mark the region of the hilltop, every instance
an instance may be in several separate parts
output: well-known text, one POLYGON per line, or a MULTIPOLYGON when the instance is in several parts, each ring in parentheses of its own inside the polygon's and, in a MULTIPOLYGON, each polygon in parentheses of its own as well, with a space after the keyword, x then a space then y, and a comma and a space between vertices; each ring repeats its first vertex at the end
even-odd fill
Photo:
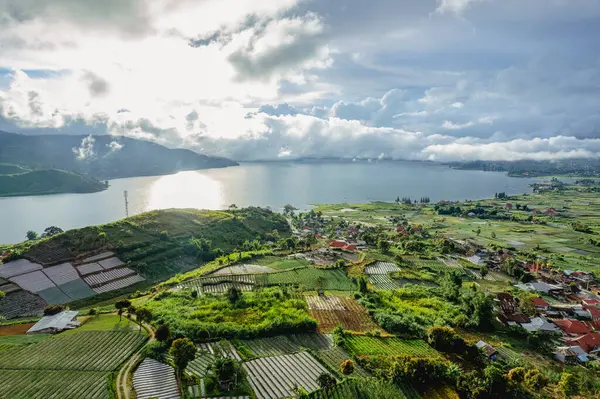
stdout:
POLYGON ((236 162, 223 158, 204 155, 185 149, 172 149, 147 141, 118 136, 100 135, 96 136, 58 135, 24 135, 0 132, 0 163, 19 165, 26 165, 34 169, 58 169, 70 171, 102 180, 129 177, 158 175, 175 173, 179 171, 238 166, 236 162))

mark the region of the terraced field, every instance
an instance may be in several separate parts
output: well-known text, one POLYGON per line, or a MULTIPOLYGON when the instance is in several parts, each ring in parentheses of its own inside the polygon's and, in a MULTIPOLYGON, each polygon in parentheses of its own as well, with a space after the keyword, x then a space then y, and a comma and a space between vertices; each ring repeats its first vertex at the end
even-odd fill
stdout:
POLYGON ((373 275, 369 275, 368 278, 369 282, 377 289, 384 290, 393 290, 399 288, 399 285, 391 278, 387 275, 383 274, 377 274, 373 275))
POLYGON ((130 357, 133 352, 146 340, 146 336, 135 333, 104 331, 89 331, 63 337, 59 336, 50 338, 39 343, 7 350, 0 353, 0 369, 43 369, 56 370, 60 369, 98 371, 112 371, 121 363, 130 357))
POLYGON ((63 370, 1 370, 2 379, 0 383, 0 397, 14 399, 44 399, 48 398, 75 399, 87 398, 92 399, 108 398, 108 382, 109 372, 98 372, 63 370))
POLYGON ((351 379, 342 382, 329 389, 322 389, 309 394, 308 398, 315 399, 352 399, 356 398, 367 399, 405 399, 407 398, 402 391, 392 384, 388 382, 384 382, 371 379, 351 379))
POLYGON ((341 269, 320 269, 308 268, 301 268, 280 272, 256 275, 256 284, 264 286, 279 285, 292 285, 303 286, 308 290, 320 290, 318 289, 341 291, 352 291, 356 289, 356 286, 341 269))
POLYGON ((312 296, 307 296, 306 299, 310 315, 317 320, 320 333, 330 333, 339 323, 347 330, 361 332, 371 331, 379 328, 372 320, 366 311, 362 306, 352 299, 343 297, 328 296, 324 297, 312 296))
MULTIPOLYGON (((343 377, 339 370, 342 363, 346 360, 351 359, 351 357, 343 348, 339 347, 331 347, 333 348, 321 350, 316 352, 316 357, 323 363, 329 366, 333 370, 335 370, 338 376, 343 377)), ((364 378, 371 376, 366 371, 361 368, 355 363, 355 370, 351 376, 354 377, 366 377, 364 378)))
POLYGON ((332 348, 332 338, 330 335, 314 334, 292 334, 290 335, 239 341, 240 343, 256 357, 276 356, 280 355, 296 353, 306 349, 321 350, 332 348))
POLYGON ((367 266, 366 265, 364 272, 368 275, 386 275, 390 273, 395 272, 401 269, 393 263, 389 262, 376 262, 372 264, 367 266))
POLYGON ((273 399, 284 398, 293 396, 293 386, 301 386, 309 392, 319 388, 316 379, 322 373, 327 371, 320 363, 306 352, 302 352, 297 354, 262 358, 243 363, 243 367, 247 373, 249 382, 253 389, 258 399, 273 399))
POLYGON ((173 367, 159 362, 150 358, 146 358, 138 367, 133 376, 133 384, 136 394, 136 399, 166 398, 176 399, 181 397, 178 384, 173 367))
POLYGON ((439 353, 422 340, 404 340, 396 338, 380 338, 354 335, 347 338, 346 342, 348 351, 353 354, 358 355, 379 355, 386 356, 407 355, 429 357, 438 357, 439 353))

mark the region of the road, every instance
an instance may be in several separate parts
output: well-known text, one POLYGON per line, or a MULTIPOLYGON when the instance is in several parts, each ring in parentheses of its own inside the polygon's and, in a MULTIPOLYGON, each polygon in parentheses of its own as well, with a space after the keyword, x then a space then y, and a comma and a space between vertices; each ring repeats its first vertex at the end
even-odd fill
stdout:
POLYGON ((142 326, 146 329, 150 337, 150 338, 145 345, 140 348, 123 366, 119 371, 117 375, 116 382, 117 399, 131 399, 130 391, 127 385, 129 375, 133 372, 133 368, 139 359, 142 352, 148 345, 155 341, 155 337, 154 332, 149 324, 143 322, 142 326))

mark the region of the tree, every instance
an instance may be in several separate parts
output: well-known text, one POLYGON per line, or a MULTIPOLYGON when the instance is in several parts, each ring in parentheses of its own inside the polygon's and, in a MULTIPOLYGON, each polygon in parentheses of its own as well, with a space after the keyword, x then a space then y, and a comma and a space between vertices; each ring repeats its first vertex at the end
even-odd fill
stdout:
POLYGON ((463 353, 466 349, 466 344, 463 338, 458 335, 452 328, 443 326, 434 326, 427 331, 427 339, 430 346, 442 352, 451 353, 463 353))
POLYGON ((42 233, 42 238, 51 237, 53 236, 64 232, 61 228, 54 226, 50 226, 45 229, 43 235, 42 233))
POLYGON ((527 388, 534 390, 539 390, 544 387, 548 383, 547 378, 543 375, 541 373, 538 369, 530 369, 525 373, 524 378, 524 383, 527 388))
POLYGON ((390 244, 388 240, 384 239, 379 239, 381 240, 378 240, 377 244, 378 250, 379 248, 382 252, 386 253, 388 252, 390 248, 390 244))
POLYGON ((357 280, 359 291, 362 294, 366 294, 368 291, 368 285, 367 280, 365 276, 359 276, 357 279, 357 280))
POLYGON ((510 370, 509 371, 507 375, 509 381, 515 383, 520 383, 524 382, 526 370, 522 367, 517 367, 510 370))
POLYGON ((173 342, 169 351, 170 355, 173 357, 173 361, 176 367, 177 372, 181 378, 182 375, 189 362, 195 359, 196 353, 196 348, 192 341, 188 338, 181 338, 173 341, 173 342))
POLYGON ((170 330, 168 325, 166 324, 160 324, 156 330, 155 335, 155 336, 158 341, 164 342, 168 340, 170 335, 170 330))
POLYGON ((485 278, 489 273, 489 268, 487 266, 483 266, 480 270, 480 272, 482 279, 486 279, 485 278))
POLYGON ((450 271, 444 275, 440 282, 440 289, 443 297, 448 300, 455 302, 457 301, 460 295, 460 290, 462 286, 462 279, 459 274, 453 271, 450 271))
POLYGON ((558 384, 558 387, 561 393, 567 398, 578 394, 580 389, 579 382, 577 378, 574 374, 567 372, 563 372, 560 380, 558 384))
POLYGON ((333 338, 333 342, 335 346, 339 346, 343 347, 345 343, 346 333, 346 332, 341 324, 338 324, 334 330, 332 332, 333 338))
POLYGON ((323 372, 318 376, 316 381, 322 389, 326 389, 331 388, 335 386, 337 382, 336 379, 326 372, 323 372))
POLYGON ((229 210, 233 210, 238 209, 238 206, 236 204, 232 204, 228 206, 229 210))
POLYGON ((131 305, 127 308, 128 315, 130 316, 135 314, 136 313, 136 309, 135 306, 131 305))
POLYGON ((142 323, 148 323, 152 320, 153 316, 152 312, 149 309, 145 308, 138 308, 136 314, 136 318, 140 326, 140 332, 142 327, 142 323))
POLYGON ((235 306, 241 299, 242 297, 242 293, 240 289, 235 286, 231 286, 233 287, 230 287, 227 293, 227 296, 230 303, 235 306))
POLYGON ((496 233, 494 232, 491 233, 491 238, 494 239, 496 238, 496 233))
POLYGON ((124 300, 120 300, 115 303, 115 307, 118 311, 119 317, 120 315, 120 321, 122 320, 122 316, 123 310, 131 306, 131 301, 130 301, 126 299, 124 300))
POLYGON ((346 266, 346 263, 344 259, 337 259, 335 265, 336 268, 342 268, 346 266))
POLYGON ((342 363, 340 367, 340 372, 344 375, 349 375, 353 373, 355 369, 355 365, 353 361, 349 359, 342 362, 342 363))
POLYGON ((231 391, 237 384, 238 379, 242 372, 239 363, 232 359, 228 357, 218 357, 212 365, 212 369, 214 372, 220 387, 224 391, 231 391))
POLYGON ((289 204, 285 204, 287 205, 284 205, 283 210, 284 215, 292 215, 295 213, 293 212, 297 210, 298 209, 293 206, 289 204))
POLYGON ((48 305, 44 310, 44 316, 50 316, 55 315, 65 310, 64 306, 60 305, 48 305))
POLYGON ((26 236, 27 240, 34 240, 38 238, 38 234, 34 231, 31 230, 27 231, 26 236))

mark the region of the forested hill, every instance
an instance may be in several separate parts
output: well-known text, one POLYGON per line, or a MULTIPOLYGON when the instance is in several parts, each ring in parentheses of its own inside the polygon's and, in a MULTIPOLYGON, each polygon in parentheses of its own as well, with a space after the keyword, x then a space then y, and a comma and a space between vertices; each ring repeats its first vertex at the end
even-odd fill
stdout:
POLYGON ((155 143, 131 138, 103 135, 94 136, 50 135, 33 136, 0 132, 0 163, 27 165, 36 169, 60 169, 88 175, 98 179, 107 179, 127 177, 157 175, 174 173, 179 171, 236 166, 237 163, 225 158, 207 156, 185 149, 170 149, 155 143))
MULTIPOLYGON (((76 173, 53 169, 45 169, 13 174, 0 174, 0 197, 7 196, 39 195, 65 193, 88 193, 101 191, 107 188, 105 184, 95 179, 85 177, 76 173)), ((0 165, 0 171, 8 167, 4 165, 0 165)))

